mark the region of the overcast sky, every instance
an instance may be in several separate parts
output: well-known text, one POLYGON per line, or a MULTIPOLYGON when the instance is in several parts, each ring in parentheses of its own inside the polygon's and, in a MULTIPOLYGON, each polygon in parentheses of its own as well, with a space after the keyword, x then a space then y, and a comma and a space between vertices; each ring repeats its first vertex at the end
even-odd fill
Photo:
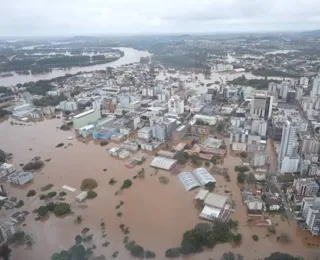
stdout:
POLYGON ((41 36, 70 35, 125 34, 170 33, 204 33, 227 32, 272 31, 298 31, 320 29, 320 5, 319 0, 9 0, 0 0, 0 36, 41 36))

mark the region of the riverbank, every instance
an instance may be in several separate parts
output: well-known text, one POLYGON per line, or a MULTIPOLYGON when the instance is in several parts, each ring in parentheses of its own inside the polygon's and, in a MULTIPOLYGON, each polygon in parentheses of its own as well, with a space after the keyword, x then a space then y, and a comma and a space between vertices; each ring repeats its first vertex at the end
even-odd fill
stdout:
POLYGON ((45 80, 49 80, 58 77, 64 76, 67 74, 75 74, 81 72, 89 72, 99 70, 104 70, 108 67, 120 67, 120 66, 132 63, 139 62, 141 57, 147 57, 151 55, 149 52, 136 50, 132 48, 113 48, 120 50, 125 54, 120 58, 115 61, 110 62, 96 65, 92 65, 83 67, 74 67, 63 69, 53 69, 50 73, 40 74, 31 75, 33 74, 26 75, 13 72, 13 76, 10 77, 0 78, 0 86, 13 86, 19 84, 21 84, 32 81, 45 80))

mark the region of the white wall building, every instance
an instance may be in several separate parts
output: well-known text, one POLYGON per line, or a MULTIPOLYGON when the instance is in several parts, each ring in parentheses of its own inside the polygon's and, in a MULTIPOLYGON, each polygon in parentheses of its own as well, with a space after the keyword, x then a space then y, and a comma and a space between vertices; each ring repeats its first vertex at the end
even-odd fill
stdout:
POLYGON ((138 131, 138 138, 142 139, 147 140, 151 138, 152 138, 152 128, 150 127, 144 127, 138 131))
POLYGON ((297 143, 297 131, 298 127, 297 124, 293 123, 288 120, 287 120, 284 126, 283 125, 282 135, 279 153, 278 156, 278 162, 280 166, 282 161, 285 156, 291 156, 293 155, 298 144, 297 143))
POLYGON ((319 190, 319 186, 315 180, 310 178, 308 179, 296 179, 293 184, 295 187, 297 193, 295 194, 299 195, 310 196, 316 196, 319 190))
POLYGON ((268 119, 271 117, 272 111, 273 96, 271 96, 265 92, 261 91, 257 91, 253 93, 253 96, 251 100, 251 115, 253 116, 257 116, 261 118, 268 119))
POLYGON ((69 112, 77 111, 78 107, 76 102, 74 101, 69 101, 65 100, 65 101, 60 102, 59 106, 62 111, 71 111, 69 112))
POLYGON ((16 233, 14 226, 14 223, 10 221, 6 221, 4 222, 0 222, 0 246, 7 242, 10 237, 16 233))
POLYGON ((6 163, 3 163, 0 167, 0 178, 7 176, 7 175, 12 173, 16 170, 14 166, 14 165, 6 163))
POLYGON ((82 127, 92 124, 99 120, 101 117, 101 115, 100 110, 96 110, 92 109, 79 114, 78 114, 73 117, 73 125, 76 130, 78 130, 82 127))
POLYGON ((308 86, 309 82, 309 78, 307 77, 301 77, 299 83, 300 86, 308 86))
POLYGON ((318 75, 315 79, 314 77, 312 88, 310 95, 311 97, 315 97, 316 95, 320 95, 320 75, 318 75))
POLYGON ((14 184, 21 185, 23 185, 29 182, 33 179, 33 177, 32 173, 28 172, 20 172, 18 173, 14 173, 9 176, 8 177, 8 181, 14 184))
POLYGON ((180 114, 184 113, 184 100, 179 97, 180 96, 174 95, 169 99, 168 104, 169 113, 173 113, 180 114))
POLYGON ((299 171, 299 167, 300 157, 298 156, 292 156, 294 157, 289 156, 285 156, 282 161, 281 168, 280 172, 283 173, 290 173, 297 172, 299 171))
POLYGON ((255 152, 253 156, 252 166, 253 165, 255 167, 261 167, 265 165, 266 161, 266 156, 265 152, 255 152))

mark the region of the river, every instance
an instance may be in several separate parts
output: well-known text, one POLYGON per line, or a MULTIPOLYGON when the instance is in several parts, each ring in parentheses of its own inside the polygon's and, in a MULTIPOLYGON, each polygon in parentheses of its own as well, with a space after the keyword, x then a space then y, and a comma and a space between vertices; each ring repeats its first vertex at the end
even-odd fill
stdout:
POLYGON ((124 52, 124 56, 117 60, 109 63, 95 65, 82 67, 72 67, 68 69, 54 69, 49 73, 33 75, 19 75, 13 72, 14 76, 8 77, 0 78, 0 86, 10 86, 15 85, 21 83, 21 84, 32 81, 44 80, 48 80, 57 77, 63 76, 67 74, 75 74, 79 72, 89 72, 99 70, 103 70, 107 67, 118 67, 127 64, 132 63, 139 62, 141 57, 146 57, 151 55, 149 52, 136 50, 132 48, 116 48, 124 52))

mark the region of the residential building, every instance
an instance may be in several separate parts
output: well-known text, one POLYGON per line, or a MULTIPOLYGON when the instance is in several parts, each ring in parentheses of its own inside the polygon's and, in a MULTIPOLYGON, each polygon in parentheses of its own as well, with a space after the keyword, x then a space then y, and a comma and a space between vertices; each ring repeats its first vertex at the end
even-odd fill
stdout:
POLYGON ((171 138, 172 140, 175 144, 179 143, 182 138, 188 133, 188 126, 184 125, 182 125, 180 126, 172 132, 171 138))
POLYGON ((309 82, 309 78, 307 77, 301 77, 299 83, 300 86, 308 86, 309 82))
POLYGON ((257 167, 261 167, 265 165, 266 161, 266 156, 265 152, 255 152, 253 155, 252 166, 257 167))
POLYGON ((0 246, 7 242, 10 237, 15 234, 15 232, 14 223, 10 221, 6 221, 4 222, 0 222, 0 246))
POLYGON ((295 186, 296 194, 297 195, 310 196, 316 196, 319 190, 319 186, 317 182, 313 179, 309 178, 307 179, 296 179, 293 184, 295 186))
POLYGON ((43 114, 47 116, 50 115, 54 114, 55 112, 55 108, 52 106, 46 106, 48 107, 44 107, 43 110, 43 114))
POLYGON ((73 125, 75 129, 75 130, 79 130, 80 128, 96 122, 101 118, 101 115, 100 110, 96 110, 92 109, 79 114, 78 114, 73 117, 73 125))
POLYGON ((251 129, 251 133, 253 134, 257 134, 263 137, 265 137, 267 133, 267 121, 258 119, 254 119, 252 122, 251 129))
POLYGON ((152 138, 152 128, 150 127, 144 127, 138 131, 138 138, 146 140, 148 140, 152 138))
POLYGON ((198 120, 208 124, 208 125, 212 126, 216 124, 217 122, 217 117, 213 116, 209 116, 197 114, 192 118, 197 121, 198 120))
POLYGON ((280 148, 278 156, 278 163, 280 167, 282 161, 285 156, 291 156, 295 154, 298 143, 297 142, 297 128, 298 130, 297 124, 293 123, 288 120, 287 120, 284 126, 283 127, 281 141, 280 148))
POLYGON ((68 111, 72 112, 77 111, 78 107, 76 102, 74 101, 69 101, 65 100, 65 101, 60 102, 59 106, 62 111, 68 111))
POLYGON ((315 79, 314 77, 312 88, 310 95, 311 97, 315 97, 316 95, 320 95, 320 75, 318 75, 315 79))
POLYGON ((320 198, 318 197, 308 197, 303 199, 301 208, 302 216, 302 217, 305 221, 306 226, 307 226, 309 231, 315 236, 319 236, 320 234, 320 198))
POLYGON ((184 100, 179 97, 180 96, 174 95, 169 99, 168 104, 169 113, 181 114, 184 113, 184 100))
POLYGON ((3 163, 0 167, 0 178, 7 176, 7 175, 12 173, 16 170, 14 166, 14 165, 6 163, 3 163))
POLYGON ((164 141, 168 139, 171 135, 172 131, 176 129, 176 123, 177 123, 176 119, 170 118, 164 118, 162 122, 159 122, 152 125, 152 137, 157 140, 162 141, 164 141))
POLYGON ((281 164, 280 172, 283 173, 291 173, 298 172, 299 170, 300 156, 296 155, 297 156, 287 156, 283 157, 281 164))
POLYGON ((253 116, 257 116, 261 118, 268 119, 271 117, 272 111, 273 96, 271 96, 265 92, 260 91, 256 91, 255 93, 254 91, 253 97, 251 101, 251 115, 253 116))
POLYGON ((94 129, 94 125, 86 125, 86 126, 79 128, 79 135, 85 138, 89 136, 93 133, 94 129))
POLYGON ((29 182, 33 179, 33 177, 32 173, 28 172, 21 172, 17 173, 14 173, 8 176, 8 179, 11 183, 19 185, 23 185, 29 182))

